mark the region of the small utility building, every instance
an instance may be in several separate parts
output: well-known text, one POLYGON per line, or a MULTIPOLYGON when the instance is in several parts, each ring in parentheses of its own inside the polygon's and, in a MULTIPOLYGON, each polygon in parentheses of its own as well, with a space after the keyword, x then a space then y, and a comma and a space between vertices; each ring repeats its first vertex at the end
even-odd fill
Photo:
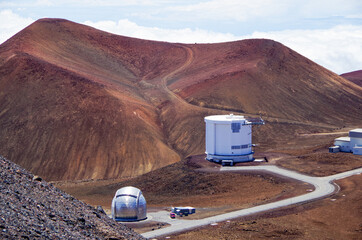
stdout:
POLYGON ((329 148, 329 152, 333 152, 332 153, 341 151, 342 152, 351 152, 356 155, 362 155, 362 128, 356 128, 358 129, 351 130, 348 137, 342 137, 336 138, 334 142, 334 146, 333 146, 329 148))

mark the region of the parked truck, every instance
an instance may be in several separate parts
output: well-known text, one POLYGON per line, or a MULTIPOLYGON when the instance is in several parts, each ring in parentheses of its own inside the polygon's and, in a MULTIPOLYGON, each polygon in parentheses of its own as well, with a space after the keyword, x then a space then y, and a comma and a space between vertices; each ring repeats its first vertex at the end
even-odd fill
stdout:
POLYGON ((192 214, 196 212, 195 208, 191 207, 172 207, 171 209, 171 213, 173 213, 177 215, 182 217, 183 216, 189 216, 187 215, 192 214))

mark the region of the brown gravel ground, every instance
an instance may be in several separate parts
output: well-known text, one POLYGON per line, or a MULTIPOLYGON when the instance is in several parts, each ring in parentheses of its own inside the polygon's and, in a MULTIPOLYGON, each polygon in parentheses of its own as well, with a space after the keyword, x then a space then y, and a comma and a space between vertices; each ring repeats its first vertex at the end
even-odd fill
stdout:
POLYGON ((315 176, 327 176, 343 172, 357 168, 362 167, 362 156, 354 155, 351 153, 343 153, 341 152, 332 154, 327 152, 316 152, 297 156, 293 156, 285 157, 284 159, 277 161, 277 165, 303 173, 315 176))

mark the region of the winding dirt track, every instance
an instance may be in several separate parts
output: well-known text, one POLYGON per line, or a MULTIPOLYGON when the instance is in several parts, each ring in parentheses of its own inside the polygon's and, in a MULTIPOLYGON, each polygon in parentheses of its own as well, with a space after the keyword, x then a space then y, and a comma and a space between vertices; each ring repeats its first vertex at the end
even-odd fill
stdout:
POLYGON ((176 94, 167 87, 167 82, 169 79, 170 78, 177 73, 185 69, 193 62, 194 58, 194 53, 192 49, 188 47, 184 46, 181 47, 186 51, 187 55, 186 61, 185 62, 182 66, 171 72, 162 78, 162 88, 167 92, 171 99, 173 99, 177 100, 181 104, 200 108, 200 107, 190 104, 178 95, 176 94))
MULTIPOLYGON (((193 50, 189 47, 182 45, 180 46, 185 50, 187 54, 187 58, 182 66, 169 73, 161 79, 161 84, 162 88, 167 94, 170 98, 170 100, 177 100, 173 103, 179 103, 187 108, 203 110, 204 111, 210 109, 215 110, 229 115, 230 111, 207 107, 198 106, 188 102, 168 88, 167 83, 170 78, 179 72, 183 71, 190 65, 191 65, 195 58, 193 50)), ((271 117, 266 117, 268 121, 281 123, 298 124, 310 126, 329 127, 331 125, 314 122, 301 122, 293 120, 288 119, 271 117)), ((260 116, 255 114, 245 113, 241 113, 253 118, 259 118, 260 116)))

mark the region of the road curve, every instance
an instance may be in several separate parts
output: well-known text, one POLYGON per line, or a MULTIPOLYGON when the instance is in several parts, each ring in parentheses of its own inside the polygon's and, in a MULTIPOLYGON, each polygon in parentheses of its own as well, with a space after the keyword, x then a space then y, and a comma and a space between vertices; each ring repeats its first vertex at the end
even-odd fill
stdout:
POLYGON ((314 191, 298 196, 249 208, 235 211, 215 216, 197 220, 190 220, 170 219, 167 213, 163 211, 155 215, 154 220, 162 221, 171 224, 171 226, 153 231, 143 233, 142 236, 148 238, 152 238, 189 230, 199 227, 236 218, 267 211, 300 203, 319 199, 327 196, 333 193, 336 189, 337 184, 333 184, 333 181, 362 173, 362 168, 360 168, 337 174, 325 177, 312 177, 293 171, 285 169, 272 165, 266 165, 262 166, 232 167, 222 167, 219 171, 267 171, 279 175, 301 181, 311 184, 315 187, 314 191))
POLYGON ((192 107, 199 107, 191 104, 190 104, 178 95, 176 94, 167 87, 167 82, 170 78, 172 76, 181 71, 185 69, 193 62, 194 58, 194 53, 191 48, 185 46, 181 46, 185 51, 187 55, 186 59, 183 65, 180 67, 171 72, 162 78, 162 88, 167 92, 171 99, 174 99, 178 101, 182 104, 186 105, 190 105, 192 107))

